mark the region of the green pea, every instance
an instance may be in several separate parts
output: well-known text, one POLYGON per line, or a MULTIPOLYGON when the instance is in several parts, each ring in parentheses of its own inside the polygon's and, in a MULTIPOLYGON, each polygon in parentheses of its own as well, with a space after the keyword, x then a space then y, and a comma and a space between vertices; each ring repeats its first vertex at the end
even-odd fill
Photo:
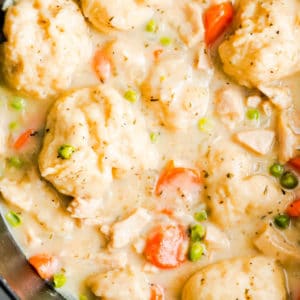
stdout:
POLYGON ((172 39, 169 37, 161 37, 160 40, 161 45, 164 46, 168 46, 172 43, 172 39))
POLYGON ((289 226, 290 222, 290 217, 288 215, 284 214, 280 214, 274 217, 274 222, 277 226, 278 227, 281 229, 285 229, 289 226))
POLYGON ((157 141, 158 135, 157 133, 153 132, 151 132, 150 135, 150 139, 152 143, 155 143, 157 141))
POLYGON ((26 101, 22 98, 18 97, 14 97, 10 104, 12 108, 18 111, 23 111, 26 106, 26 101))
POLYGON ((9 128, 12 132, 13 131, 19 128, 19 123, 15 121, 14 121, 10 123, 9 124, 9 128))
POLYGON ((247 114, 247 118, 250 120, 258 120, 260 116, 260 114, 258 110, 253 108, 252 108, 248 110, 246 116, 247 114))
POLYGON ((205 227, 200 224, 195 224, 197 225, 193 225, 190 229, 190 233, 191 241, 195 242, 198 241, 202 240, 204 238, 206 231, 205 227))
POLYGON ((188 256, 190 261, 195 262, 199 261, 204 253, 205 247, 204 249, 204 245, 200 242, 194 242, 193 244, 192 242, 189 248, 188 256))
POLYGON ((150 20, 146 25, 146 31, 149 32, 153 33, 157 31, 158 29, 158 27, 155 21, 156 20, 151 19, 153 20, 150 20))
POLYGON ((213 130, 214 126, 214 124, 212 120, 208 118, 204 117, 205 118, 201 118, 198 122, 198 129, 203 132, 208 133, 213 130))
POLYGON ((201 222, 207 220, 208 216, 206 211, 204 210, 197 212, 194 214, 194 219, 199 222, 201 222))
POLYGON ((83 295, 79 295, 79 300, 88 300, 87 296, 83 295))
POLYGON ((133 103, 136 102, 138 97, 137 98, 137 93, 133 90, 129 90, 124 93, 124 98, 128 101, 133 103))
POLYGON ((65 285, 65 284, 67 280, 65 274, 61 273, 59 274, 55 274, 53 277, 53 281, 55 289, 56 288, 60 288, 65 285))
POLYGON ((65 144, 61 146, 60 147, 58 150, 58 156, 63 159, 70 159, 72 155, 75 151, 75 147, 72 146, 67 144, 65 144))
POLYGON ((8 160, 7 161, 10 167, 18 168, 18 169, 22 167, 23 165, 23 161, 18 157, 14 157, 16 156, 8 158, 8 160))
POLYGON ((8 212, 5 216, 5 217, 7 221, 12 227, 16 227, 20 225, 21 225, 22 221, 20 215, 12 211, 8 212))
POLYGON ((283 188, 288 189, 293 189, 297 187, 299 181, 298 180, 297 176, 293 173, 289 171, 285 172, 284 172, 280 178, 280 183, 283 188))
POLYGON ((269 170, 270 174, 274 176, 275 177, 279 178, 284 172, 284 166, 278 163, 274 163, 274 164, 270 166, 269 170))

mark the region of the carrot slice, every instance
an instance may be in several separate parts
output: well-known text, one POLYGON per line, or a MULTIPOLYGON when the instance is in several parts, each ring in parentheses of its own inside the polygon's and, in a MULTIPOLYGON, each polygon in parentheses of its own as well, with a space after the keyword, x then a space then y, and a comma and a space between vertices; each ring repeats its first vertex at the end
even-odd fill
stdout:
POLYGON ((166 166, 158 180, 156 185, 155 194, 158 196, 162 194, 165 186, 173 184, 177 185, 177 181, 180 181, 177 179, 182 179, 189 182, 191 184, 201 185, 203 181, 202 180, 202 179, 196 170, 188 168, 179 167, 175 167, 173 161, 169 161, 166 166))
POLYGON ((286 211, 287 214, 291 217, 300 217, 300 199, 298 199, 296 200, 289 205, 286 211))
POLYGON ((54 274, 58 271, 58 262, 56 258, 52 256, 45 254, 38 254, 29 258, 29 262, 34 268, 42 279, 48 280, 52 278, 54 274))
POLYGON ((34 132, 34 130, 32 129, 28 129, 30 130, 27 130, 20 135, 14 143, 13 146, 14 149, 19 150, 27 143, 30 137, 34 132))
POLYGON ((161 225, 154 228, 151 233, 148 237, 146 241, 146 245, 144 251, 146 259, 154 265, 160 268, 167 269, 174 268, 178 266, 186 260, 187 246, 187 235, 183 227, 179 225, 174 225, 171 224, 167 225, 161 225))
POLYGON ((107 57, 106 53, 101 49, 100 49, 95 53, 93 61, 93 68, 94 70, 101 82, 103 82, 109 79, 111 75, 111 65, 110 61, 107 57))
POLYGON ((300 171, 300 157, 298 157, 300 156, 296 157, 290 160, 288 163, 294 168, 298 171, 300 171))
POLYGON ((159 59, 160 55, 163 53, 163 49, 158 49, 153 52, 153 53, 155 60, 159 59))
POLYGON ((234 14, 234 10, 233 6, 231 2, 225 2, 210 6, 205 12, 203 18, 204 25, 205 29, 205 41, 207 45, 212 44, 225 30, 231 22, 233 18, 234 14))
POLYGON ((159 213, 166 215, 170 217, 173 217, 174 213, 174 211, 169 209, 161 209, 163 210, 159 211, 159 213))
POLYGON ((163 300, 165 299, 164 290, 160 285, 156 284, 151 284, 151 295, 150 300, 163 300))

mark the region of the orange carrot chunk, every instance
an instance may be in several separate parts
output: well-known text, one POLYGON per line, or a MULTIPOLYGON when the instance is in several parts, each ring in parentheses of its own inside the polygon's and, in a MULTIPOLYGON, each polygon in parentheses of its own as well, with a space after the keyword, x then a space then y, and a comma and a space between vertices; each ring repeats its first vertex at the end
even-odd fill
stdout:
POLYGON ((179 225, 167 224, 169 225, 161 225, 154 228, 148 237, 146 241, 146 245, 144 251, 145 256, 148 261, 159 268, 166 269, 174 268, 178 266, 186 260, 187 246, 187 235, 183 227, 179 225))
POLYGON ((52 278, 54 274, 58 271, 58 262, 56 258, 52 256, 45 254, 38 254, 29 258, 29 262, 34 268, 42 279, 48 280, 52 278))
POLYGON ((163 49, 158 49, 153 52, 153 57, 154 55, 155 60, 158 60, 160 56, 163 52, 163 49))
POLYGON ((96 74, 102 83, 103 82, 104 82, 110 78, 111 74, 111 65, 110 61, 105 53, 102 49, 100 49, 95 53, 93 61, 93 68, 96 74))
POLYGON ((296 200, 289 205, 286 211, 287 214, 291 217, 300 217, 300 199, 298 199, 296 200))
POLYGON ((14 149, 19 150, 24 146, 25 146, 31 136, 34 132, 34 130, 32 129, 28 129, 30 130, 27 130, 20 135, 14 143, 13 147, 14 149))
POLYGON ((150 300, 165 300, 164 290, 160 285, 156 284, 151 284, 151 295, 150 300))
POLYGON ((296 157, 292 159, 288 162, 295 170, 300 171, 300 156, 299 156, 297 157, 296 157))
POLYGON ((233 18, 234 14, 234 10, 233 6, 231 2, 225 2, 210 6, 205 12, 203 18, 204 25, 205 29, 205 41, 207 45, 214 43, 217 38, 223 33, 231 22, 233 18))
POLYGON ((173 184, 180 184, 179 181, 183 181, 187 182, 188 181, 191 185, 194 184, 199 185, 203 184, 202 179, 196 170, 188 168, 179 167, 175 167, 173 161, 169 161, 166 166, 158 180, 156 185, 155 192, 157 196, 161 195, 163 191, 165 186, 173 184))

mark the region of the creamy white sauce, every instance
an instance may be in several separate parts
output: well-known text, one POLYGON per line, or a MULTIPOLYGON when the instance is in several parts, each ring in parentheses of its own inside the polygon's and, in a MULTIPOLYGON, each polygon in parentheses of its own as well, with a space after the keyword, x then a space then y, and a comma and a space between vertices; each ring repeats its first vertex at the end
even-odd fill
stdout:
MULTIPOLYGON (((218 159, 210 156, 217 146, 226 149, 229 143, 236 145, 241 153, 249 158, 250 166, 245 177, 260 174, 271 178, 269 184, 280 190, 279 183, 269 173, 269 166, 279 158, 280 146, 277 136, 277 118, 280 110, 257 90, 249 90, 236 84, 224 75, 218 58, 212 52, 212 63, 204 70, 197 69, 196 63, 199 50, 203 45, 203 30, 197 22, 199 15, 192 15, 193 8, 186 7, 193 4, 201 13, 215 1, 194 2, 186 0, 179 3, 171 1, 162 4, 157 1, 147 1, 154 12, 152 17, 147 17, 134 29, 127 31, 110 31, 104 34, 98 31, 88 22, 89 33, 88 37, 92 44, 92 55, 87 54, 88 63, 84 62, 74 74, 70 89, 90 87, 97 85, 110 85, 122 95, 130 88, 137 91, 138 100, 131 104, 145 121, 148 135, 155 134, 154 149, 158 153, 155 167, 142 170, 127 171, 125 176, 115 177, 104 195, 105 218, 73 219, 67 207, 71 199, 62 195, 55 209, 51 211, 53 221, 44 225, 39 217, 49 210, 50 205, 42 201, 42 209, 38 212, 31 207, 27 210, 16 206, 7 196, 2 202, 4 215, 11 210, 20 214, 22 221, 20 226, 12 229, 12 233, 28 258, 39 253, 46 253, 60 258, 61 271, 66 275, 67 281, 60 292, 74 296, 86 295, 92 299, 94 297, 86 285, 87 279, 92 275, 119 268, 111 266, 113 259, 108 263, 104 263, 101 255, 110 249, 110 235, 103 233, 117 222, 124 219, 136 209, 140 207, 147 209, 152 216, 151 220, 141 231, 139 237, 124 247, 117 250, 117 256, 126 253, 128 257, 128 264, 145 272, 148 283, 156 283, 164 287, 166 299, 175 300, 181 299, 182 289, 188 278, 203 267, 224 259, 257 255, 262 254, 253 244, 264 225, 272 221, 275 215, 284 211, 285 206, 278 206, 277 197, 273 199, 274 205, 266 212, 262 204, 251 204, 240 213, 239 221, 230 225, 230 212, 221 209, 222 218, 228 218, 228 226, 221 225, 213 211, 203 226, 217 226, 225 241, 217 238, 214 246, 207 235, 203 242, 208 250, 199 262, 186 261, 175 269, 161 270, 152 267, 143 254, 136 250, 138 241, 142 243, 147 237, 153 225, 162 222, 171 222, 172 219, 158 212, 164 209, 173 210, 176 220, 186 228, 195 223, 193 214, 203 208, 213 210, 210 192, 218 178, 218 172, 211 174, 211 161, 218 159), (182 118, 187 118, 187 128, 180 129, 163 123, 161 115, 168 109, 168 105, 163 109, 143 95, 142 83, 150 76, 152 67, 158 63, 153 58, 153 52, 158 49, 163 49, 162 57, 183 58, 184 62, 192 71, 191 80, 198 80, 200 86, 205 87, 209 93, 208 106, 200 117, 191 110, 182 118), (176 193, 168 198, 156 196, 154 192, 157 181, 164 167, 170 159, 174 161, 176 166, 197 169, 201 175, 208 173, 199 192, 180 198, 176 193), (119 57, 115 58, 115 73, 105 84, 101 83, 92 67, 92 59, 97 49, 106 47, 108 41, 121 42, 133 48, 142 49, 145 60, 136 62, 134 57, 124 58, 124 63, 119 57), (259 155, 237 141, 234 135, 238 132, 255 129, 266 129, 274 131, 276 135, 275 140, 265 155, 259 155), (217 110, 217 94, 220 89, 237 89, 242 101, 242 112, 241 119, 237 121, 230 114, 228 123, 224 122, 217 110), (247 118, 247 111, 250 107, 247 98, 251 95, 262 97, 257 107, 261 117, 256 121, 252 121, 247 118), (57 214, 63 214, 74 226, 64 232, 55 229, 57 214), (153 33, 146 32, 145 25, 153 18, 159 29, 153 33), (199 130, 198 121, 204 116, 212 125, 204 130, 199 130), (163 36, 171 39, 170 45, 164 46, 159 42, 163 36), (137 75, 134 67, 125 65, 128 58, 136 63, 137 75), (251 207, 257 205, 253 212, 251 207)), ((9 179, 22 188, 23 176, 35 172, 31 169, 39 167, 37 161, 43 137, 47 130, 46 123, 47 115, 54 101, 61 98, 61 91, 54 97, 41 100, 15 91, 2 83, 0 94, 0 125, 1 129, 0 144, 0 168, 2 180, 9 179), (28 143, 17 152, 12 146, 17 137, 27 129, 35 129, 39 134, 30 138, 28 143), (26 107, 21 111, 17 111, 10 106, 16 94, 26 100, 26 107), (13 156, 21 158, 24 163, 20 169, 9 166, 8 159, 13 156), (17 122, 16 129, 9 129, 11 122, 17 122)), ((290 258, 282 264, 287 276, 287 291, 294 300, 300 291, 299 261, 294 261, 290 258)), ((294 104, 299 112, 299 84, 300 76, 296 74, 281 83, 287 85, 291 91, 294 104)), ((290 228, 279 232, 291 241, 299 252, 299 220, 294 220, 290 228)), ((231 180, 224 177, 218 184, 226 190, 225 196, 230 198, 231 180)), ((31 194, 34 208, 38 203, 40 195, 34 187, 25 192, 31 194)), ((229 158, 228 163, 228 177, 239 178, 239 174, 230 171, 232 162, 229 158)), ((282 201, 286 205, 296 197, 293 190, 282 201)), ((173 123, 179 120, 182 110, 175 107, 173 123)), ((167 78, 156 78, 156 85, 153 89, 158 88, 167 78)), ((245 182, 241 180, 238 192, 246 192, 245 182)), ((185 70, 179 69, 174 80, 185 70)), ((220 166, 220 173, 227 171, 220 166)), ((196 98, 200 105, 202 99, 196 98)), ((185 83, 183 79, 178 85, 185 83)), ((170 82, 170 87, 176 91, 170 82)), ((240 205, 244 205, 242 198, 240 205)))

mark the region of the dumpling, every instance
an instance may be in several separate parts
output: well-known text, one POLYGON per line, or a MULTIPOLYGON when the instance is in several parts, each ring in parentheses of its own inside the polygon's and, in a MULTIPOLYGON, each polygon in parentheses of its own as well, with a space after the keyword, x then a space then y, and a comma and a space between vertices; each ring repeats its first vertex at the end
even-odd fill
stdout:
POLYGON ((52 183, 61 193, 72 196, 74 199, 69 208, 75 217, 83 218, 87 217, 103 206, 103 197, 113 179, 124 175, 128 171, 140 172, 146 169, 155 168, 157 160, 156 150, 150 140, 144 120, 134 104, 126 100, 113 88, 103 85, 98 87, 81 89, 73 92, 59 99, 52 108, 48 116, 46 133, 39 159, 39 165, 42 176, 52 183))
POLYGON ((297 23, 297 1, 293 0, 280 0, 276 1, 270 0, 263 1, 255 0, 241 0, 237 15, 237 29, 231 36, 220 45, 219 52, 224 67, 224 71, 242 85, 249 87, 258 87, 262 85, 292 74, 300 70, 300 27, 297 23))
POLYGON ((4 32, 8 42, 4 42, 3 51, 4 55, 3 64, 3 70, 5 79, 10 85, 16 89, 39 98, 44 98, 55 95, 59 92, 70 87, 73 75, 81 63, 87 62, 91 54, 91 47, 88 30, 83 17, 78 7, 73 1, 67 0, 36 0, 32 1, 22 0, 15 5, 9 8, 6 15, 4 27, 4 32))
POLYGON ((235 144, 223 141, 214 145, 210 152, 208 161, 209 163, 208 167, 207 190, 208 204, 211 210, 213 220, 224 228, 243 223, 250 217, 261 217, 266 214, 271 212, 275 214, 283 210, 292 197, 291 193, 287 193, 283 194, 278 183, 269 175, 257 174, 254 172, 253 165, 250 154, 235 144))
POLYGON ((105 32, 115 29, 116 30, 129 30, 146 23, 148 19, 150 19, 153 13, 152 9, 151 9, 135 0, 116 0, 112 1, 100 0, 81 0, 82 9, 84 14, 93 25, 99 30, 105 32))
POLYGON ((182 300, 215 300, 230 299, 249 300, 247 299, 264 300, 268 299, 277 300, 286 300, 287 296, 285 288, 285 276, 283 271, 274 260, 259 256, 251 258, 240 258, 227 260, 207 266, 202 269, 190 278, 183 289, 182 300))
POLYGON ((91 289, 94 294, 104 300, 129 300, 127 299, 136 300, 145 300, 150 299, 150 285, 146 279, 146 277, 141 271, 127 267, 122 270, 114 270, 104 273, 99 274, 92 277, 88 280, 87 284, 91 289))
POLYGON ((157 115, 161 123, 170 128, 181 129, 188 128, 197 122, 207 111, 209 100, 209 88, 210 76, 204 72, 204 74, 200 72, 194 71, 192 65, 189 64, 184 56, 173 57, 171 56, 164 57, 155 64, 149 74, 142 86, 142 91, 144 99, 149 105, 149 106, 157 115))
POLYGON ((208 161, 208 169, 209 177, 213 176, 215 180, 221 180, 229 174, 234 174, 235 177, 245 177, 249 175, 252 171, 252 165, 251 160, 249 154, 240 147, 230 141, 226 140, 220 140, 214 144, 210 146, 209 150, 208 161))

